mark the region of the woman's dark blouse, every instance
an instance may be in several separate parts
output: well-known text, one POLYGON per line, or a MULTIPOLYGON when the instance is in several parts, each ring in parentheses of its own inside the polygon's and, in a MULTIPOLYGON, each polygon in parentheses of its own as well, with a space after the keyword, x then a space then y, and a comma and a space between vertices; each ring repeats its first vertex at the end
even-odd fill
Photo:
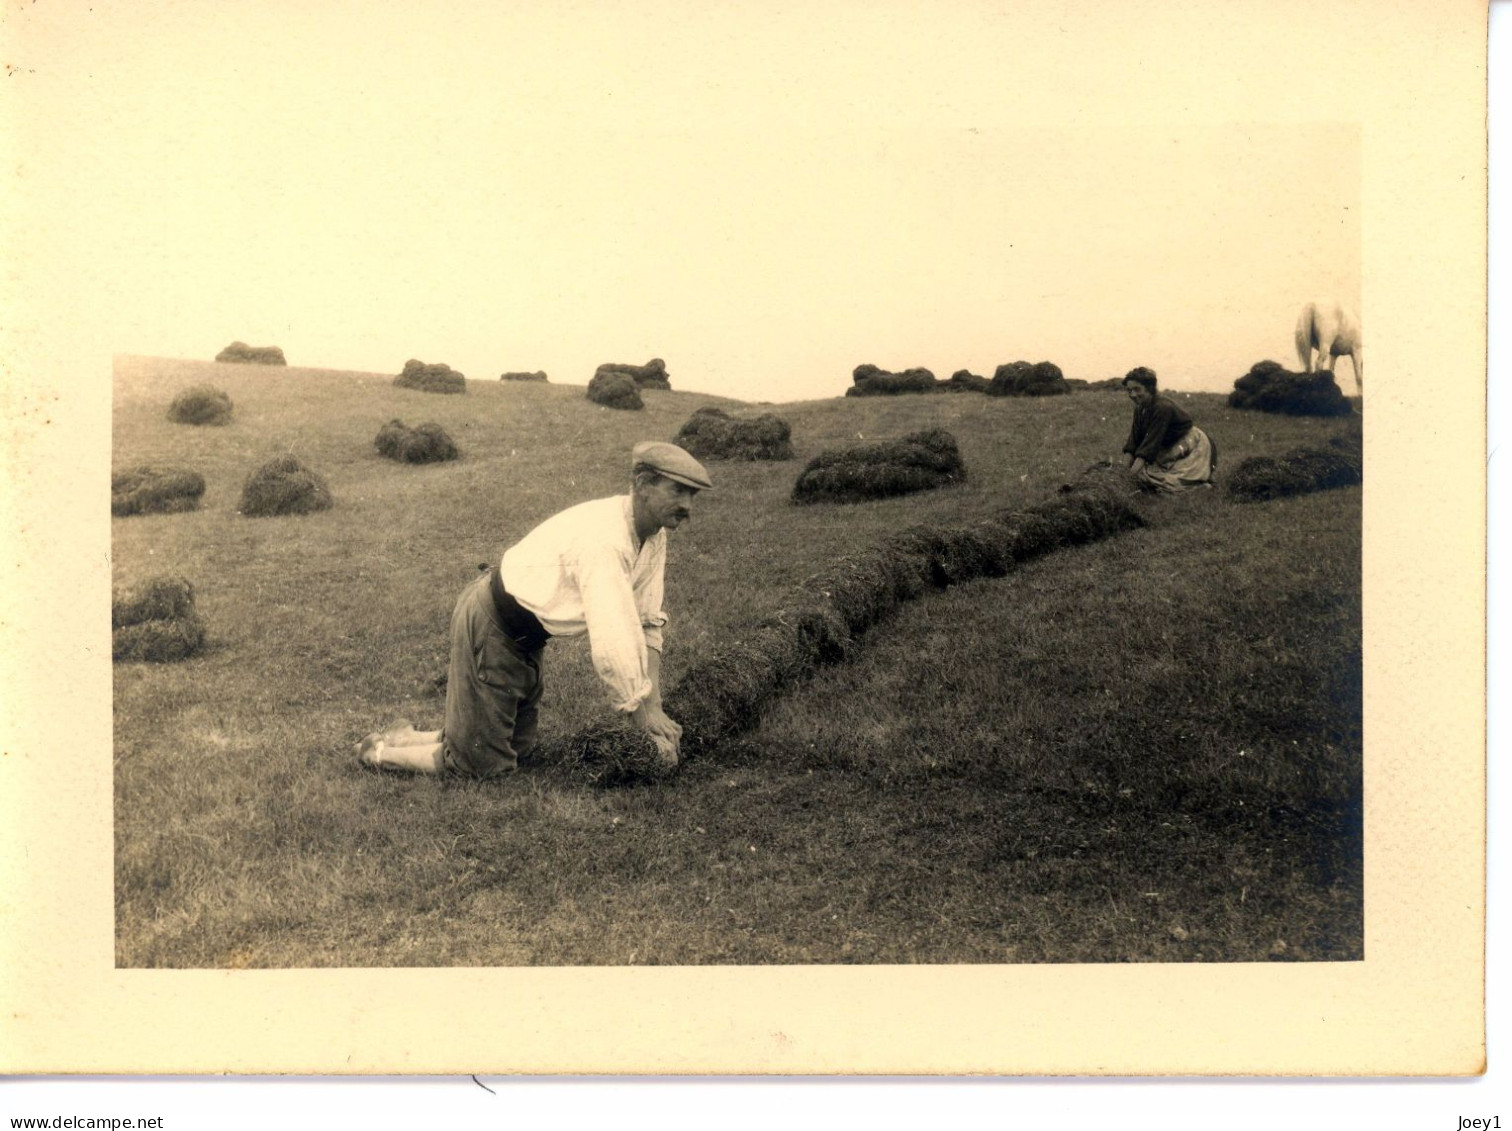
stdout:
POLYGON ((1160 452, 1186 436, 1193 426, 1192 417, 1168 398, 1158 395, 1147 405, 1135 408, 1131 432, 1123 450, 1148 463, 1153 461, 1160 452))

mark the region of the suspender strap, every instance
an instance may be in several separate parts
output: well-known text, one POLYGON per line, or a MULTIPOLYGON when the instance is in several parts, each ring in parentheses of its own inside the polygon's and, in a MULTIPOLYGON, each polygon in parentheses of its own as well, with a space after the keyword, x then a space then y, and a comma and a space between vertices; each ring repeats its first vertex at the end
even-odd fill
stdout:
POLYGON ((526 651, 537 651, 551 638, 536 616, 522 605, 505 590, 498 570, 496 566, 490 570, 489 586, 499 618, 506 634, 526 651))

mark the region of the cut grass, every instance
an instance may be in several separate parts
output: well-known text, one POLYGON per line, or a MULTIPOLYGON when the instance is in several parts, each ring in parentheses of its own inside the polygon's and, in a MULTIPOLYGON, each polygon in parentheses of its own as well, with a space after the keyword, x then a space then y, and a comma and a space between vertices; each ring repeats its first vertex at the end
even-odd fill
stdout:
MULTIPOLYGON (((470 456, 417 475, 373 451, 373 433, 413 403, 387 376, 123 359, 116 370, 115 453, 127 463, 187 462, 208 482, 200 510, 113 522, 115 583, 128 588, 166 570, 189 579, 213 635, 202 654, 177 665, 116 664, 117 962, 124 966, 231 967, 670 963, 1272 960, 1356 957, 1360 953, 1359 738, 1359 489, 1239 507, 1214 490, 1159 502, 1160 524, 912 602, 818 680, 765 712, 755 730, 658 785, 603 792, 554 765, 525 771, 500 786, 375 775, 354 766, 354 740, 400 716, 438 726, 447 615, 476 568, 564 505, 626 489, 631 444, 670 434, 710 397, 662 392, 636 414, 597 408, 570 384, 488 382, 426 408, 470 456), (289 450, 327 476, 340 507, 269 524, 238 520, 235 500, 249 471, 289 450), (161 418, 170 391, 213 374, 238 405, 235 429, 182 429, 161 418)), ((937 427, 955 434, 972 477, 948 491, 832 509, 790 506, 791 469, 759 462, 724 465, 669 545, 667 686, 833 561, 914 525, 962 526, 1042 502, 1127 435, 1127 405, 1086 398, 840 398, 782 406, 800 460, 828 447, 937 427)), ((1184 401, 1224 446, 1226 463, 1325 442, 1335 428, 1321 421, 1228 411, 1214 395, 1184 401)), ((607 720, 609 711, 581 643, 548 648, 544 729, 563 737, 607 720)))

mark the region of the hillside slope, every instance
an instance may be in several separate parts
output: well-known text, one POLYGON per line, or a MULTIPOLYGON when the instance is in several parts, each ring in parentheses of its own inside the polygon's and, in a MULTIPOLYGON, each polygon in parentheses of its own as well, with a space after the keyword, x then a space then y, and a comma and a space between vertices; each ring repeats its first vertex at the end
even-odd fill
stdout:
MULTIPOLYGON (((569 503, 624 490, 633 441, 669 437, 703 403, 757 411, 704 395, 647 390, 643 412, 616 412, 587 403, 581 386, 473 381, 461 397, 394 389, 391 376, 124 358, 116 366, 114 466, 166 461, 194 467, 208 484, 198 512, 113 520, 112 551, 118 585, 168 571, 191 579, 211 637, 206 653, 184 664, 116 667, 118 958, 125 965, 252 965, 843 961, 964 961, 1198 957, 1197 949, 1171 951, 1171 923, 1115 932, 1082 913, 1114 869, 1148 889, 1150 860, 1121 841, 1078 849, 1102 857, 1095 880, 1076 870, 1045 873, 1024 885, 1001 831, 1028 818, 971 800, 996 795, 1063 825, 1067 770, 1101 743, 1113 765, 1134 765, 1176 742, 1162 727, 1183 717, 1213 732, 1222 699, 1252 689, 1240 721, 1162 774, 1140 802, 1139 822, 1251 780, 1214 775, 1208 761, 1250 733, 1269 751, 1298 707, 1340 757, 1322 778, 1280 774, 1292 812, 1308 796, 1327 804, 1296 851, 1338 857, 1326 882, 1300 865, 1278 878, 1306 923, 1224 914, 1189 891, 1186 937, 1215 922, 1201 957, 1333 957, 1358 947, 1358 860, 1348 816, 1360 783, 1349 662, 1358 673, 1358 489, 1266 507, 1236 507, 1216 492, 1172 502, 1165 525, 922 601, 867 643, 864 655, 778 707, 757 734, 660 788, 604 793, 550 772, 528 772, 501 788, 373 776, 351 764, 355 738, 399 716, 438 726, 447 616, 459 587, 535 523, 569 503), (333 509, 300 518, 248 519, 235 513, 242 482, 260 462, 290 451, 329 480, 333 509), (418 468, 381 459, 371 441, 389 419, 440 423, 463 450, 458 462, 418 468), (1019 665, 1023 643, 1056 637, 1063 653, 1164 690, 1145 704, 1128 689, 1019 665), (1194 624, 1235 657, 1199 696, 1173 693, 1210 665, 1192 646, 1147 655, 1157 604, 1178 633, 1194 624), (234 420, 220 429, 169 424, 164 410, 180 387, 209 382, 231 394, 234 420), (1058 930, 1004 942, 1008 909, 1061 881, 1072 911, 1058 930), (951 913, 949 930, 922 930, 969 837, 981 882, 952 896, 983 915, 951 913), (1046 727, 1044 716, 1104 718, 1111 695, 1128 726, 1074 735, 1046 727), (1309 592, 1326 612, 1297 637, 1275 629, 1309 592), (1255 681, 1268 654, 1289 657, 1285 679, 1255 681), (1106 633, 1129 619, 1146 625, 1146 635, 1106 633), (914 814, 907 838, 896 837, 900 805, 914 814), (1312 560, 1330 564, 1322 577, 1295 568, 1312 560), (1024 757, 1024 743, 1065 756, 1024 757)), ((716 484, 669 543, 667 680, 670 684, 714 641, 739 633, 786 591, 839 554, 911 523, 951 524, 1042 501, 1094 459, 1116 455, 1128 423, 1128 403, 1115 392, 997 401, 972 394, 840 399, 764 407, 791 422, 795 460, 779 464, 710 464, 716 484), (802 463, 824 447, 928 428, 952 431, 969 469, 965 484, 923 495, 845 507, 792 507, 787 495, 802 463)), ((1224 465, 1326 436, 1322 423, 1231 412, 1214 396, 1189 398, 1195 415, 1222 443, 1224 465)), ((580 643, 550 646, 545 726, 560 735, 608 714, 580 643)), ((1243 851, 1261 857, 1283 832, 1262 822, 1243 851)), ((1100 790, 1136 789, 1105 766, 1091 775, 1100 790)), ((1215 876, 1200 852, 1178 867, 1206 882, 1215 876)))

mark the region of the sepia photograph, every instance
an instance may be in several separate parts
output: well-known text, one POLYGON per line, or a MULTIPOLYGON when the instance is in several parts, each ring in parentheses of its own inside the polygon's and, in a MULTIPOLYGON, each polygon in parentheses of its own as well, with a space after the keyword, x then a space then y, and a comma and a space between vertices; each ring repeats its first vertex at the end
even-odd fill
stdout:
POLYGON ((23 305, 16 351, 89 327, 78 376, 9 393, 7 429, 36 429, 12 537, 47 543, 8 610, 38 650, 12 681, 39 721, 15 731, 9 888, 36 916, 7 943, 23 981, 11 1060, 23 1071, 428 1073, 1471 1074, 1485 1070, 1485 3, 1416 7, 1366 4, 1239 6, 1227 27, 1187 0, 1078 10, 1061 4, 592 5, 183 3, 11 10, 21 152, 18 245, 66 316, 23 305), (53 995, 68 952, 119 1029, 74 1046, 20 1004, 53 995))
POLYGON ((971 130, 817 139, 798 127, 751 150, 705 134, 647 132, 520 161, 533 133, 490 130, 486 103, 456 158, 501 170, 501 178, 435 212, 422 207, 437 160, 382 176, 398 106, 343 137, 347 178, 370 180, 386 227, 372 243, 322 169, 263 168, 255 133, 238 160, 179 168, 231 202, 216 232, 173 223, 171 199, 150 229, 168 260, 244 261, 232 286, 205 294, 191 272, 145 290, 143 302, 241 335, 190 356, 116 358, 112 402, 112 533, 117 961, 123 967, 1338 961, 1363 957, 1361 577, 1363 385, 1359 130, 1224 126, 1130 135, 971 130), (362 293, 371 328, 327 328, 306 316, 323 292, 362 293), (263 226, 261 202, 284 196, 300 227, 263 226), (563 194, 561 227, 541 233, 536 217, 563 194), (1032 165, 1033 185, 983 193, 1032 165))

